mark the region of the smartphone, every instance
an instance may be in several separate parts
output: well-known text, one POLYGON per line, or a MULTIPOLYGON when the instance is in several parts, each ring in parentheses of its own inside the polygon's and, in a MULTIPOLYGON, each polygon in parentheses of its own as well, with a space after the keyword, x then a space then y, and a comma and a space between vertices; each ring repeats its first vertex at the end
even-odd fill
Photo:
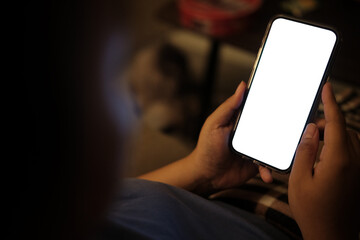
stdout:
POLYGON ((338 33, 334 29, 285 16, 277 16, 269 24, 248 83, 246 98, 238 117, 230 141, 231 148, 236 152, 258 164, 282 172, 290 172, 295 153, 305 127, 318 107, 318 102, 322 87, 326 81, 333 56, 339 41, 338 33))

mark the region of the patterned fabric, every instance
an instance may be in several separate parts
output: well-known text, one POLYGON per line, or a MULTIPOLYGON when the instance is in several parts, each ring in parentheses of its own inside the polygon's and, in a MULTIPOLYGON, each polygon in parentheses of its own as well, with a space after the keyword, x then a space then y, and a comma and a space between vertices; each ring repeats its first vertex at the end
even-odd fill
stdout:
MULTIPOLYGON (((285 233, 290 237, 294 239, 302 239, 300 230, 293 218, 288 203, 288 182, 286 177, 277 176, 271 184, 264 183, 260 177, 253 178, 244 185, 238 188, 223 191, 215 194, 210 197, 212 199, 221 201, 235 206, 262 217, 269 223, 276 227, 285 233)), ((358 88, 342 87, 335 87, 335 94, 336 100, 342 110, 348 128, 360 132, 360 91, 358 88)), ((317 118, 324 118, 324 108, 322 103, 320 103, 317 113, 317 118)))
POLYGON ((255 177, 239 188, 226 190, 216 193, 209 197, 213 200, 218 200, 245 210, 260 216, 266 220, 266 221, 285 233, 290 237, 294 239, 302 239, 300 230, 291 213, 288 202, 288 186, 287 181, 276 179, 270 184, 263 182, 260 177, 255 177))

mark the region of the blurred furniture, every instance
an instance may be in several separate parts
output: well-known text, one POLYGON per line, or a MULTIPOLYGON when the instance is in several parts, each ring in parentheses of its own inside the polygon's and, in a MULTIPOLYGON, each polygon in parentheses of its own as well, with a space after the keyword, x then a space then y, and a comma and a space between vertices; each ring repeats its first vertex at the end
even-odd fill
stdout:
MULTIPOLYGON (((311 12, 306 13, 302 18, 303 19, 320 23, 334 27, 341 33, 342 41, 332 69, 331 76, 341 82, 360 87, 360 75, 359 71, 360 63, 360 14, 360 5, 359 1, 353 0, 329 0, 325 2, 320 2, 318 8, 311 12)), ((203 115, 204 120, 211 109, 211 100, 218 62, 218 55, 220 46, 224 43, 233 45, 251 52, 257 53, 267 25, 270 19, 277 14, 290 14, 281 8, 281 4, 285 0, 264 0, 262 7, 252 17, 250 26, 245 31, 226 37, 216 37, 208 36, 211 43, 211 47, 208 54, 207 65, 206 70, 204 74, 202 103, 203 115)), ((172 0, 159 11, 159 18, 168 23, 182 28, 179 22, 177 2, 172 0)), ((204 34, 194 30, 190 30, 199 34, 204 34)))

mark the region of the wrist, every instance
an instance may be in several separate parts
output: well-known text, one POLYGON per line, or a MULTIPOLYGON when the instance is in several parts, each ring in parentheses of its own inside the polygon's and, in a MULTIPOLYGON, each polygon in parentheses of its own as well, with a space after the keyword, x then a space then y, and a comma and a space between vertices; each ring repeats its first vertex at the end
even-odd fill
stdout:
POLYGON ((217 187, 213 184, 213 180, 215 177, 213 173, 212 173, 204 163, 203 158, 198 155, 196 147, 195 149, 190 155, 185 158, 184 159, 186 165, 188 170, 189 176, 191 176, 192 182, 193 184, 186 190, 188 190, 196 194, 203 196, 208 196, 217 191, 217 187))

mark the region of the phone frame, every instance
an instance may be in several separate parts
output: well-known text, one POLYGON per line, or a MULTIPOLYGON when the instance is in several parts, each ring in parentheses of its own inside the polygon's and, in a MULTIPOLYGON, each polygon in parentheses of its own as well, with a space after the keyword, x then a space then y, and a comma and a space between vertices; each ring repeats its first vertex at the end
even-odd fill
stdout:
MULTIPOLYGON (((233 148, 233 138, 237 128, 238 123, 242 113, 242 110, 245 104, 249 90, 250 90, 257 68, 259 64, 266 41, 272 25, 275 20, 279 18, 287 19, 293 21, 313 26, 318 27, 332 31, 336 36, 336 40, 325 69, 314 100, 310 111, 307 119, 303 128, 301 136, 302 136, 307 124, 313 121, 321 98, 321 92, 323 86, 329 78, 329 74, 333 65, 335 57, 338 52, 339 48, 339 44, 341 40, 341 36, 339 32, 334 28, 329 26, 317 23, 310 21, 304 20, 289 16, 280 14, 282 15, 277 15, 272 18, 271 19, 268 24, 263 38, 250 76, 241 106, 239 108, 239 112, 237 117, 236 122, 230 135, 230 139, 229 143, 231 151, 238 155, 242 156, 243 159, 250 160, 254 163, 258 165, 262 166, 280 173, 288 174, 291 170, 296 153, 296 150, 289 166, 286 170, 279 169, 271 165, 265 163, 239 152, 233 148)), ((301 140, 300 136, 298 143, 299 144, 301 140)))

